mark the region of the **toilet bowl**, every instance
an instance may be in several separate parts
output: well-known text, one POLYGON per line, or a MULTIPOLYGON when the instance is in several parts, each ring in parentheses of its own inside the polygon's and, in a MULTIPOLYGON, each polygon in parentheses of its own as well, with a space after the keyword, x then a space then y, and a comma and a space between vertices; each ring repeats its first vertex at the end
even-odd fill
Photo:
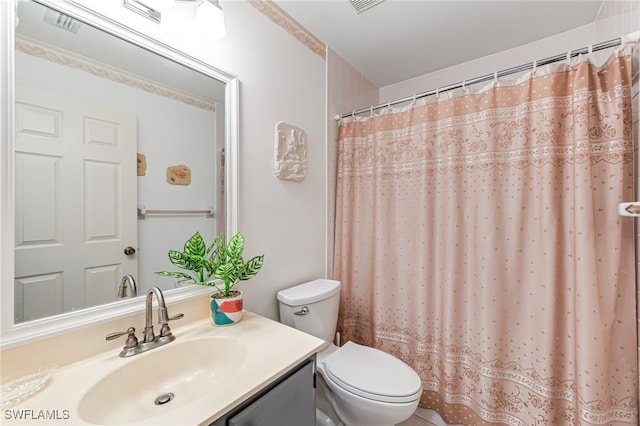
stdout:
POLYGON ((317 405, 322 426, 330 426, 343 424, 347 426, 385 426, 400 423, 410 417, 417 408, 422 391, 420 380, 416 372, 404 362, 380 350, 348 342, 340 348, 331 343, 337 323, 340 282, 332 280, 320 279, 292 287, 278 292, 281 322, 325 340, 325 344, 317 355, 317 371, 319 375, 317 382, 317 405))

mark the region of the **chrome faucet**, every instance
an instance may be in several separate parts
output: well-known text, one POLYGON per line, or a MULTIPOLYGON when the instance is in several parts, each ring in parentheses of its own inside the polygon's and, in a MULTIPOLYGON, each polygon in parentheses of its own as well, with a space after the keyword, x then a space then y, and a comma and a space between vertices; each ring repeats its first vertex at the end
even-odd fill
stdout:
MULTIPOLYGON (((158 311, 158 324, 162 324, 162 328, 159 337, 168 339, 167 343, 175 339, 175 337, 170 331, 168 325, 169 318, 163 294, 157 286, 149 289, 146 295, 145 310, 145 326, 143 343, 155 342, 156 338, 154 334, 152 316, 152 308, 153 296, 156 296, 158 311), (164 330, 166 334, 162 334, 164 330)), ((181 316, 182 318, 182 314, 177 314, 181 316)))
POLYGON ((137 297, 137 289, 135 281, 132 275, 126 274, 121 280, 117 295, 118 298, 125 298, 127 291, 127 286, 129 289, 130 297, 137 297))
POLYGON ((177 314, 173 317, 169 317, 163 294, 159 287, 153 287, 147 291, 145 303, 145 325, 143 341, 139 342, 135 335, 135 328, 129 327, 126 331, 112 333, 106 336, 106 340, 112 340, 127 334, 125 346, 120 353, 120 357, 130 357, 168 343, 176 339, 174 337, 167 322, 185 317, 182 313, 177 314), (158 324, 162 325, 159 335, 155 335, 153 328, 152 311, 154 294, 156 296, 158 312, 158 324))

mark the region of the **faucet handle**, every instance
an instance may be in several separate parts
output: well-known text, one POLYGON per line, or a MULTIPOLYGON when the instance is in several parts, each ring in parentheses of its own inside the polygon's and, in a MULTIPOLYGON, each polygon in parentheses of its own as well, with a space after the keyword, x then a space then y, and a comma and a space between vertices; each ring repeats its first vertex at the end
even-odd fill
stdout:
POLYGON ((180 319, 184 317, 184 315, 183 313, 179 313, 169 318, 168 319, 167 321, 170 321, 180 319))
POLYGON ((160 336, 162 337, 166 337, 172 340, 175 338, 172 333, 168 324, 169 321, 180 319, 184 317, 184 313, 180 313, 168 318, 162 323, 162 327, 160 332, 160 336))
POLYGON ((184 317, 184 314, 180 313, 177 314, 171 317, 168 316, 168 309, 165 307, 162 307, 158 308, 158 324, 165 324, 169 321, 179 319, 184 317))
POLYGON ((125 349, 133 348, 138 346, 138 340, 135 335, 135 327, 129 327, 126 331, 122 332, 116 332, 108 334, 105 338, 107 340, 113 340, 122 336, 126 334, 127 338, 125 344, 125 349))

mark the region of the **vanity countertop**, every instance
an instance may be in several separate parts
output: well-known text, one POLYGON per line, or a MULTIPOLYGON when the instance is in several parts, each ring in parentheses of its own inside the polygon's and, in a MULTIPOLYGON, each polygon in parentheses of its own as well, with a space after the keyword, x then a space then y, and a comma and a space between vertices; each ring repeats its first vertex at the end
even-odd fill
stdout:
MULTIPOLYGON (((93 424, 82 418, 80 411, 80 402, 94 385, 117 370, 133 362, 139 363, 146 357, 152 360, 153 351, 161 351, 174 345, 200 339, 234 339, 246 347, 245 357, 233 375, 233 379, 211 387, 209 391, 190 396, 187 402, 182 401, 178 410, 169 403, 158 407, 153 416, 137 420, 130 424, 194 425, 210 423, 231 410, 317 351, 323 342, 317 338, 256 314, 245 311, 242 321, 232 326, 224 327, 213 326, 210 319, 201 320, 181 327, 175 326, 172 330, 177 339, 166 345, 129 358, 121 358, 118 351, 109 351, 56 370, 44 387, 32 396, 2 411, 2 424, 46 424, 53 423, 63 425, 93 424), (48 423, 43 416, 50 416, 48 423)), ((193 354, 185 353, 173 361, 177 363, 189 363, 193 354)), ((135 387, 125 385, 116 391, 126 395, 135 387)), ((154 365, 158 375, 162 375, 168 367, 164 365, 154 365)), ((136 380, 136 369, 132 367, 130 374, 131 384, 136 380)))

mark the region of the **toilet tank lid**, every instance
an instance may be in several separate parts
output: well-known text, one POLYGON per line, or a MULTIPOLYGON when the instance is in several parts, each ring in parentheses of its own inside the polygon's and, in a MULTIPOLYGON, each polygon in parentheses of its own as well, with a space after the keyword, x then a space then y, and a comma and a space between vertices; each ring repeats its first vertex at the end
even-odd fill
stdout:
POLYGON ((319 279, 301 284, 282 290, 277 293, 277 299, 281 302, 290 306, 297 306, 317 302, 330 297, 338 293, 340 289, 340 282, 335 280, 323 279, 319 279))

